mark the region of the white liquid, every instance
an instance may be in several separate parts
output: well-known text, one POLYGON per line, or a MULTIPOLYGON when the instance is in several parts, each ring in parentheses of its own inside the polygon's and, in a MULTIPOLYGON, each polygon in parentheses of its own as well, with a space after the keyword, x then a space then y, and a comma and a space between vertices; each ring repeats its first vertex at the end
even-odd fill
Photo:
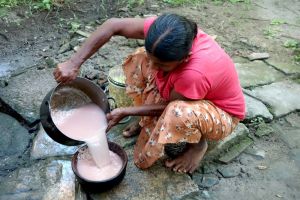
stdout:
POLYGON ((90 139, 91 139, 100 134, 100 131, 104 133, 107 126, 107 122, 106 117, 103 111, 95 104, 90 103, 80 107, 72 109, 67 111, 63 110, 53 111, 51 115, 55 124, 61 132, 62 132, 67 136, 73 139, 78 140, 84 141, 90 139))
POLYGON ((52 112, 51 115, 55 124, 60 131, 66 135, 66 136, 75 140, 85 141, 87 144, 90 152, 96 164, 100 168, 109 165, 111 161, 110 158, 108 145, 105 131, 107 127, 107 122, 105 114, 96 104, 90 103, 77 108, 66 111, 61 110, 52 112))
POLYGON ((122 167, 122 161, 120 157, 115 153, 111 151, 109 151, 109 152, 111 163, 108 165, 98 168, 95 164, 94 160, 89 156, 89 152, 85 151, 86 152, 81 152, 78 154, 77 161, 77 168, 79 175, 86 179, 94 181, 101 181, 109 179, 113 177, 118 174, 122 167))

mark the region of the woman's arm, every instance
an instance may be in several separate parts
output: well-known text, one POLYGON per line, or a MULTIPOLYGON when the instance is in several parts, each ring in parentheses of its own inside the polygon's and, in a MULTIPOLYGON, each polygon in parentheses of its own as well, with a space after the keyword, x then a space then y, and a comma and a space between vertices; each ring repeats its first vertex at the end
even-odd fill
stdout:
POLYGON ((167 104, 153 104, 149 105, 144 105, 136 107, 132 107, 118 108, 121 110, 119 111, 125 114, 123 115, 130 116, 160 116, 164 110, 166 108, 167 104))
POLYGON ((97 29, 84 43, 80 49, 71 57, 72 62, 77 66, 79 66, 95 53, 97 50, 110 40, 111 37, 115 35, 123 36, 127 38, 142 39, 144 38, 144 34, 143 30, 144 26, 144 19, 138 18, 111 18, 106 21, 100 26, 97 29))
POLYGON ((116 35, 123 36, 129 38, 142 39, 144 38, 144 34, 143 30, 144 26, 144 19, 138 18, 113 18, 108 20, 98 27, 96 31, 92 33, 92 35, 86 40, 78 51, 68 60, 62 63, 58 64, 53 74, 57 82, 67 82, 75 79, 82 64, 96 52, 100 48, 109 41, 112 36, 116 35))
MULTIPOLYGON (((123 115, 130 116, 160 116, 166 107, 167 107, 168 103, 163 103, 165 104, 158 104, 144 105, 136 107, 130 107, 118 108, 121 110, 119 111, 125 114, 123 115)), ((173 89, 171 92, 170 97, 170 101, 179 100, 191 100, 178 93, 173 89)))
MULTIPOLYGON (((125 117, 128 116, 160 116, 168 105, 167 101, 166 103, 162 104, 158 104, 144 105, 136 107, 124 107, 115 109, 110 113, 107 114, 108 126, 107 131, 125 117)), ((185 97, 178 93, 173 89, 171 92, 170 99, 171 101, 176 100, 192 100, 185 97)))

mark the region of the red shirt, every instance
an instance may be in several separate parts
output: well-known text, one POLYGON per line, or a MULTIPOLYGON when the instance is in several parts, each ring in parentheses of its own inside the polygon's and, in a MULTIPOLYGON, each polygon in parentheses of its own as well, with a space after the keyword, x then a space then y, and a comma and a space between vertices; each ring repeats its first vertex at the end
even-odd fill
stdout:
MULTIPOLYGON (((196 37, 194 40, 191 51, 192 54, 189 58, 188 62, 182 64, 174 70, 163 77, 163 71, 159 70, 156 76, 156 84, 161 95, 164 99, 169 100, 172 89, 174 89, 178 93, 192 100, 205 99, 211 101, 218 107, 230 114, 237 117, 242 120, 245 116, 245 102, 242 90, 234 64, 230 57, 225 52, 211 37, 199 29, 196 37)), ((145 20, 144 27, 144 35, 146 36, 151 24, 157 19, 152 17, 145 20)))

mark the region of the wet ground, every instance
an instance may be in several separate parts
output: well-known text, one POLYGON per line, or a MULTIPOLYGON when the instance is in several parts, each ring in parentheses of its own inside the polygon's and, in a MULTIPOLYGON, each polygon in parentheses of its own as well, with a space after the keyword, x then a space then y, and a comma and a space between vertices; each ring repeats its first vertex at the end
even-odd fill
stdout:
MULTIPOLYGON (((13 10, 6 16, 0 19, 0 67, 0 130, 3 137, 0 143, 0 199, 159 199, 283 199, 300 199, 300 105, 299 101, 300 87, 300 65, 295 60, 295 48, 286 48, 286 43, 300 42, 300 3, 296 0, 284 1, 272 0, 243 1, 236 3, 225 1, 203 1, 178 7, 174 7, 160 1, 146 1, 142 5, 134 7, 123 1, 94 1, 71 3, 50 12, 36 12, 29 16, 27 7, 20 7, 13 10), (70 23, 80 24, 79 30, 89 33, 107 17, 133 17, 157 14, 165 12, 175 12, 194 19, 202 30, 217 37, 216 41, 234 58, 247 102, 247 118, 240 125, 232 137, 220 144, 211 144, 211 150, 197 172, 192 176, 176 174, 167 170, 160 164, 147 171, 138 170, 132 163, 132 150, 135 139, 124 139, 120 134, 121 126, 115 128, 110 135, 110 140, 117 142, 125 148, 130 158, 126 176, 121 185, 106 193, 92 196, 81 190, 75 179, 70 166, 70 156, 76 151, 76 147, 67 147, 53 142, 39 126, 39 109, 42 99, 56 84, 51 74, 56 64, 68 58, 86 37, 73 32, 77 30, 70 23), (263 60, 250 61, 248 57, 253 53, 269 53, 263 60)), ((121 64, 123 59, 137 47, 143 45, 143 41, 127 40, 121 37, 115 37, 82 66, 81 75, 104 87, 109 68, 121 64)))

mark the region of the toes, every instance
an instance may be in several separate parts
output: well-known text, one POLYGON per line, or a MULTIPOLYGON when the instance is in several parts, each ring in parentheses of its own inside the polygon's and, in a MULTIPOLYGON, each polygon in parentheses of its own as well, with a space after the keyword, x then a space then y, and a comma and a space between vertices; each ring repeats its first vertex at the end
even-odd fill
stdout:
POLYGON ((178 172, 180 172, 181 174, 182 171, 178 169, 181 169, 182 166, 181 163, 179 163, 177 164, 173 167, 173 171, 178 172))
POLYGON ((123 131, 122 133, 124 137, 129 137, 134 136, 138 134, 140 130, 140 125, 139 127, 138 121, 136 124, 134 123, 129 124, 123 131))
POLYGON ((123 132, 123 136, 128 137, 130 136, 130 132, 128 130, 124 130, 123 132))
POLYGON ((178 170, 178 172, 187 173, 188 172, 187 167, 188 166, 181 166, 178 170))
POLYGON ((166 160, 165 162, 165 166, 169 168, 172 168, 175 164, 176 163, 175 160, 166 160))
POLYGON ((190 173, 192 174, 198 167, 198 165, 193 164, 190 169, 189 172, 190 173))
POLYGON ((130 131, 130 127, 126 126, 128 127, 125 127, 123 132, 127 132, 130 131))
POLYGON ((193 165, 191 164, 190 163, 186 169, 186 173, 191 173, 190 170, 192 169, 193 165))

